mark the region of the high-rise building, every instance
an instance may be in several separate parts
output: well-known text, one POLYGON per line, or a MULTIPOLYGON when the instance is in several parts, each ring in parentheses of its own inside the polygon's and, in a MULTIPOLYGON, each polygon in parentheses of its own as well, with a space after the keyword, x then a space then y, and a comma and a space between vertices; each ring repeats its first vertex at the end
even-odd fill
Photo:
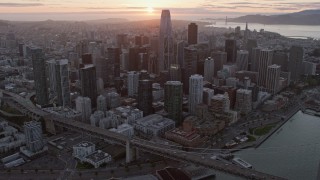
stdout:
POLYGON ((128 72, 128 82, 127 80, 128 86, 127 84, 128 90, 128 96, 132 97, 136 96, 138 92, 139 78, 139 73, 137 72, 132 71, 128 72))
POLYGON ((215 60, 210 57, 209 56, 206 60, 205 58, 204 67, 204 80, 209 82, 212 83, 213 81, 214 74, 215 72, 214 73, 215 67, 214 69, 215 65, 215 60))
POLYGON ((128 35, 126 34, 118 34, 117 37, 117 47, 121 49, 122 48, 126 48, 128 45, 128 35))
POLYGON ((248 39, 246 45, 246 49, 249 53, 249 56, 248 61, 251 67, 252 59, 252 52, 253 48, 256 48, 258 44, 257 45, 257 40, 255 39, 248 39))
POLYGON ((114 67, 113 70, 114 70, 113 72, 113 76, 116 77, 120 77, 120 48, 109 48, 107 49, 108 53, 108 58, 111 60, 109 61, 113 64, 108 64, 108 66, 112 66, 114 67))
POLYGON ((107 108, 110 109, 116 108, 120 106, 120 95, 118 93, 114 92, 111 92, 107 94, 106 103, 107 101, 107 108))
POLYGON ((76 98, 75 102, 76 106, 76 110, 79 112, 81 112, 81 120, 82 122, 90 124, 90 118, 92 111, 91 105, 91 101, 90 98, 86 97, 84 97, 80 96, 76 98))
POLYGON ((49 88, 49 98, 55 97, 57 92, 56 85, 57 87, 56 78, 56 60, 52 59, 46 62, 46 69, 47 67, 46 71, 47 73, 46 75, 48 80, 49 88))
POLYGON ((248 68, 248 64, 249 52, 245 50, 240 50, 238 51, 237 52, 237 58, 236 62, 238 69, 238 70, 242 71, 240 70, 247 70, 248 68))
POLYGON ((144 79, 146 80, 141 80, 139 81, 138 94, 138 107, 142 112, 143 110, 143 115, 146 116, 152 114, 153 112, 152 101, 153 103, 152 94, 152 81, 150 80, 144 79))
POLYGON ((105 96, 101 95, 100 94, 97 98, 97 111, 101 111, 103 112, 107 111, 107 101, 105 96))
POLYGON ((184 66, 184 48, 187 47, 187 43, 186 42, 182 40, 182 41, 177 42, 177 54, 176 61, 180 66, 182 69, 184 66))
POLYGON ((188 94, 189 86, 189 77, 192 75, 197 73, 197 50, 193 47, 189 47, 191 46, 184 48, 184 70, 182 74, 183 77, 182 78, 184 88, 184 92, 188 94))
POLYGON ((288 72, 289 60, 289 58, 288 53, 279 51, 275 51, 277 52, 274 52, 272 63, 273 64, 277 64, 281 66, 281 71, 288 72))
POLYGON ((236 98, 236 102, 235 107, 240 113, 247 114, 252 111, 252 91, 250 90, 242 89, 238 89, 237 91, 236 98))
POLYGON ((279 90, 279 81, 281 69, 282 68, 278 65, 275 64, 268 66, 267 70, 266 83, 266 87, 269 93, 270 92, 272 94, 276 94, 279 90))
POLYGON ((214 95, 211 99, 211 106, 209 107, 212 112, 220 113, 227 112, 230 110, 230 101, 228 93, 227 92, 223 94, 218 94, 214 95))
POLYGON ((165 96, 164 103, 165 109, 168 113, 168 118, 173 119, 176 123, 176 125, 180 125, 182 122, 182 105, 183 95, 183 91, 182 89, 183 85, 181 82, 177 81, 169 81, 165 83, 165 96))
POLYGON ((289 70, 291 73, 291 79, 294 81, 298 80, 302 74, 303 72, 302 64, 304 55, 304 52, 303 47, 299 46, 293 46, 290 48, 289 61, 289 70))
POLYGON ((203 103, 203 78, 201 75, 195 74, 196 75, 192 75, 189 79, 189 112, 191 115, 195 115, 196 106, 199 104, 203 103))
POLYGON ((209 88, 203 88, 203 103, 209 106, 211 105, 211 100, 214 95, 214 90, 209 88))
POLYGON ((170 81, 181 81, 181 69, 179 64, 171 64, 169 70, 170 81))
POLYGON ((252 51, 251 58, 250 71, 258 72, 258 65, 260 57, 260 53, 262 49, 260 48, 253 48, 252 51))
POLYGON ((82 57, 82 64, 93 64, 93 61, 92 54, 86 53, 87 54, 83 54, 82 57))
POLYGON ((85 65, 82 69, 81 67, 80 72, 81 90, 81 95, 84 97, 88 97, 92 100, 91 101, 94 108, 96 106, 97 90, 97 82, 96 73, 96 69, 94 65, 90 64, 91 65, 85 65))
POLYGON ((211 56, 214 60, 214 76, 217 76, 217 72, 223 69, 223 65, 227 63, 227 54, 226 52, 218 51, 216 52, 212 52, 211 56))
POLYGON ((236 54, 237 56, 236 40, 232 39, 227 39, 225 42, 225 51, 227 54, 227 61, 228 63, 232 63, 236 62, 236 54))
POLYGON ((57 97, 57 101, 59 105, 64 107, 66 106, 70 106, 71 103, 70 98, 70 94, 69 77, 68 64, 68 60, 66 59, 62 59, 57 61, 56 62, 56 69, 55 67, 56 73, 55 71, 56 79, 56 85, 57 97))
POLYGON ((36 97, 36 103, 40 105, 47 105, 48 103, 48 95, 47 86, 46 69, 44 57, 44 52, 43 54, 42 49, 36 48, 32 48, 34 49, 31 49, 32 62, 33 68, 35 85, 36 97))
POLYGON ((163 70, 168 70, 169 67, 173 60, 173 38, 172 27, 170 11, 168 10, 162 10, 160 26, 159 45, 159 65, 158 63, 159 68, 159 72, 161 72, 163 70))
POLYGON ((197 44, 198 38, 198 25, 195 23, 190 23, 188 26, 188 43, 189 45, 196 44, 197 44))
POLYGON ((274 51, 270 50, 265 49, 260 51, 260 56, 258 62, 258 69, 257 69, 259 74, 258 81, 258 85, 261 86, 265 86, 266 84, 266 78, 268 66, 270 66, 272 64, 273 52, 274 51))
POLYGON ((32 152, 35 153, 39 152, 39 151, 43 150, 43 149, 45 145, 43 138, 42 131, 42 127, 40 122, 35 121, 31 121, 29 122, 25 122, 23 127, 24 129, 25 136, 27 149, 32 152))
POLYGON ((316 73, 316 64, 312 62, 304 61, 303 62, 303 73, 307 75, 315 75, 316 73))

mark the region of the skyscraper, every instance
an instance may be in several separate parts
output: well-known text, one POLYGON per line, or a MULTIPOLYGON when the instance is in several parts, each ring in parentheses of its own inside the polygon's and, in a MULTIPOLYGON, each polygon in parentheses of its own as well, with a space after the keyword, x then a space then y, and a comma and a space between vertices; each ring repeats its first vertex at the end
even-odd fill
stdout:
POLYGON ((90 98, 86 97, 84 97, 80 96, 76 98, 75 102, 76 106, 76 110, 79 112, 81 112, 81 121, 85 123, 90 123, 90 118, 92 111, 91 105, 91 101, 90 98))
POLYGON ((65 107, 66 106, 70 106, 70 94, 69 77, 68 64, 68 60, 66 59, 63 59, 56 61, 56 69, 55 67, 56 73, 55 72, 56 78, 56 87, 58 104, 61 106, 65 107))
POLYGON ((127 84, 128 90, 128 96, 132 97, 137 95, 138 91, 139 79, 139 73, 134 71, 130 71, 132 72, 128 72, 128 82, 127 80, 128 86, 127 84))
POLYGON ((47 82, 46 76, 46 72, 44 56, 42 49, 36 48, 32 48, 34 49, 31 49, 32 62, 34 75, 35 84, 36 98, 36 103, 40 105, 44 105, 48 104, 48 95, 47 86, 46 82, 47 82))
POLYGON ((49 88, 49 98, 55 97, 57 92, 56 90, 57 86, 56 79, 56 60, 52 59, 46 62, 46 69, 47 67, 46 72, 47 74, 46 75, 48 80, 49 88))
POLYGON ((152 81, 150 80, 144 79, 146 80, 141 80, 139 81, 138 94, 138 110, 139 108, 142 112, 143 110, 143 115, 146 116, 152 114, 153 112, 152 101, 153 103, 152 92, 152 81))
POLYGON ((192 75, 189 79, 189 112, 191 115, 195 115, 196 106, 199 104, 203 103, 203 78, 201 75, 195 74, 196 75, 192 75))
POLYGON ((39 151, 43 150, 45 144, 43 140, 41 123, 36 121, 31 121, 29 122, 25 122, 23 127, 24 129, 25 136, 27 149, 32 152, 35 153, 39 152, 39 151))
POLYGON ((165 96, 164 103, 165 109, 168 113, 168 118, 173 119, 176 123, 176 125, 180 125, 182 122, 182 107, 183 91, 182 89, 183 85, 181 82, 177 81, 167 81, 165 84, 165 96))
POLYGON ((304 51, 302 47, 300 46, 293 46, 290 48, 289 61, 289 70, 291 73, 291 79, 294 81, 299 79, 303 72, 302 63, 304 55, 304 51))
POLYGON ((196 44, 197 44, 198 38, 198 25, 195 23, 190 23, 188 26, 188 43, 189 45, 196 44))
POLYGON ((181 81, 181 69, 179 64, 171 64, 169 70, 170 81, 181 81))
POLYGON ((250 90, 243 89, 239 89, 237 90, 236 99, 235 108, 240 111, 240 112, 244 114, 248 114, 252 109, 252 91, 250 90))
POLYGON ((113 74, 111 74, 115 77, 120 77, 120 48, 110 48, 106 49, 108 50, 108 58, 111 60, 109 61, 113 64, 108 64, 108 66, 112 66, 114 67, 113 70, 113 74))
POLYGON ((277 64, 281 66, 281 71, 288 72, 289 60, 289 58, 288 53, 279 51, 275 51, 277 52, 274 52, 272 63, 273 64, 277 64))
POLYGON ((177 43, 177 54, 176 61, 180 66, 182 69, 184 66, 184 48, 187 47, 187 43, 184 41, 180 41, 178 42, 177 43))
POLYGON ((260 57, 260 53, 262 49, 260 48, 253 48, 252 51, 251 56, 251 60, 250 71, 258 72, 258 64, 260 57))
POLYGON ((82 57, 82 64, 93 64, 93 61, 92 54, 86 53, 87 54, 83 54, 82 57))
POLYGON ((248 62, 249 52, 245 50, 239 50, 241 51, 237 51, 237 58, 236 63, 239 71, 243 70, 247 70, 248 68, 248 62))
POLYGON ((225 52, 219 51, 217 52, 212 52, 211 56, 214 60, 215 61, 214 64, 214 76, 216 76, 218 71, 222 70, 223 69, 223 65, 227 63, 227 53, 225 52))
POLYGON ((204 65, 204 80, 209 82, 211 83, 213 82, 214 72, 215 60, 210 57, 209 57, 205 60, 204 65))
POLYGON ((234 63, 236 60, 237 51, 236 46, 236 40, 232 39, 227 39, 225 42, 225 51, 227 54, 227 62, 230 63, 234 63))
POLYGON ((265 88, 266 82, 266 78, 268 66, 270 66, 272 63, 273 56, 273 52, 274 51, 265 49, 260 51, 260 56, 258 62, 258 71, 259 75, 258 80, 258 85, 260 86, 264 86, 265 88))
POLYGON ((189 88, 189 78, 192 74, 196 74, 197 72, 197 51, 195 48, 191 47, 187 47, 185 48, 184 49, 184 70, 182 74, 183 77, 182 78, 184 88, 184 92, 188 94, 189 88))
POLYGON ((266 87, 269 93, 274 94, 278 92, 279 90, 279 81, 281 69, 282 68, 278 65, 274 64, 269 66, 268 66, 267 70, 266 83, 266 87))
POLYGON ((97 111, 101 111, 103 112, 107 111, 107 101, 105 96, 101 95, 100 94, 97 98, 97 111))
POLYGON ((168 10, 162 10, 160 26, 159 45, 159 72, 161 72, 163 70, 168 70, 169 67, 173 60, 173 39, 172 28, 170 11, 168 10))
POLYGON ((80 73, 81 89, 81 95, 85 97, 89 97, 91 100, 93 107, 97 106, 96 105, 97 91, 97 84, 96 73, 96 69, 94 65, 90 64, 91 65, 87 65, 80 69, 80 73))

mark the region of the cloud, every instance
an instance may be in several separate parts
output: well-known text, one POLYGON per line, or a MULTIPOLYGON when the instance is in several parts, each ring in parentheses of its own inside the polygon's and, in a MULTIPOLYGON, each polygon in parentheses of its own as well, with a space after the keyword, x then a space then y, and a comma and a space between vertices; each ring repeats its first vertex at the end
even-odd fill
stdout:
POLYGON ((37 3, 0 3, 0 7, 31 7, 38 6, 42 6, 45 4, 37 3))

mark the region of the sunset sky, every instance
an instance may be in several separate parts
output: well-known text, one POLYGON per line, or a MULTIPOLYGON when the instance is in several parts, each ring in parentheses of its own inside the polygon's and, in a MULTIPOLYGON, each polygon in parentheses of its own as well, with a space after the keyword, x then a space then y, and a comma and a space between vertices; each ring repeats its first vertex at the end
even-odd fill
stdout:
POLYGON ((141 19, 152 19, 159 18, 160 10, 163 9, 170 9, 174 19, 196 19, 208 17, 218 17, 231 16, 229 17, 251 14, 275 14, 300 11, 307 9, 320 9, 320 0, 265 0, 181 0, 0 0, 0 19, 13 20, 44 20, 48 19, 59 20, 83 20, 92 19, 117 18, 126 18, 130 20, 141 19))

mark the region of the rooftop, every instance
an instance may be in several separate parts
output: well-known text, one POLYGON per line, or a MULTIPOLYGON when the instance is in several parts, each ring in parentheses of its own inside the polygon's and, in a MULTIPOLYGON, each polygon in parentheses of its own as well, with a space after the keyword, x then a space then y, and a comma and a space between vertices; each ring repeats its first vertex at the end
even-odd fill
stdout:
POLYGON ((99 162, 111 156, 109 154, 99 150, 97 151, 92 154, 88 156, 86 156, 86 159, 88 159, 94 162, 99 162))
POLYGON ((84 141, 80 143, 75 145, 75 147, 87 147, 94 146, 94 144, 90 142, 88 142, 84 141))

